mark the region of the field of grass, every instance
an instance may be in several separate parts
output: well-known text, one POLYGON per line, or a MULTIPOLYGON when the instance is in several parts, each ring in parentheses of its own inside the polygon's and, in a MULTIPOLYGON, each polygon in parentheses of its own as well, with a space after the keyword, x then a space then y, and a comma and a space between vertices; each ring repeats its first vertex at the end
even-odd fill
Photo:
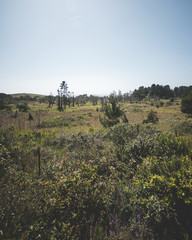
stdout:
MULTIPOLYGON (((12 125, 17 129, 26 129, 34 131, 39 131, 44 129, 60 131, 65 131, 68 133, 72 133, 76 132, 81 131, 87 132, 90 127, 96 130, 102 128, 98 117, 103 116, 103 112, 97 110, 101 108, 100 104, 94 106, 89 102, 82 106, 77 106, 69 108, 61 112, 57 111, 57 107, 55 104, 52 108, 48 108, 48 105, 44 103, 34 102, 30 102, 29 105, 30 110, 27 112, 17 112, 17 117, 13 117, 17 108, 12 108, 12 112, 0 111, 0 127, 6 127, 12 125), (30 112, 34 120, 28 120, 29 112, 30 112)), ((179 100, 170 105, 165 101, 162 107, 151 106, 151 102, 145 103, 120 103, 121 107, 125 112, 130 124, 139 124, 143 122, 143 120, 147 118, 148 113, 152 110, 156 112, 158 116, 159 120, 154 126, 157 130, 160 130, 166 132, 175 124, 180 121, 186 120, 187 118, 186 114, 181 113, 179 100)))
POLYGON ((67 108, 65 111, 59 112, 55 106, 49 109, 46 104, 41 104, 35 103, 33 104, 29 104, 30 110, 27 112, 17 112, 17 117, 14 117, 15 109, 11 112, 0 112, 0 127, 6 127, 12 125, 17 129, 25 129, 29 130, 36 131, 42 130, 46 128, 50 131, 55 130, 64 130, 68 132, 81 131, 87 131, 91 127, 98 130, 101 126, 99 120, 99 116, 103 114, 95 110, 100 106, 93 106, 89 103, 84 106, 77 107, 71 108, 67 108), (34 120, 28 120, 29 112, 30 112, 34 120))

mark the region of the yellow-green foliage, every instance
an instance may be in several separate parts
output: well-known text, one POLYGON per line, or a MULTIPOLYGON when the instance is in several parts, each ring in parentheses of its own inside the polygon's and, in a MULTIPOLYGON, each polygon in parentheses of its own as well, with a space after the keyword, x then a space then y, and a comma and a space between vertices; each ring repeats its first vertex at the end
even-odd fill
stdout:
POLYGON ((152 230, 154 236, 158 236, 158 239, 187 239, 191 236, 190 225, 190 216, 192 209, 192 164, 191 159, 187 156, 178 157, 173 155, 172 157, 152 157, 146 158, 138 168, 137 173, 134 175, 132 188, 134 188, 132 202, 131 204, 141 219, 143 225, 145 225, 152 230))
MULTIPOLYGON (((52 132, 49 128, 33 132, 16 130, 12 127, 0 130, 0 186, 1 190, 0 201, 0 236, 4 239, 45 239, 49 240, 56 239, 90 240, 103 239, 153 239, 162 240, 189 239, 192 234, 191 228, 192 200, 192 164, 191 160, 192 154, 191 149, 192 145, 189 139, 185 137, 178 137, 166 133, 162 133, 148 126, 140 125, 133 125, 126 123, 120 123, 112 127, 98 131, 89 126, 90 131, 67 134, 60 128, 52 132), (39 177, 38 164, 39 156, 41 165, 41 173, 39 177), (40 148, 40 154, 36 151, 40 148)), ((90 114, 79 114, 72 117, 83 116, 79 121, 91 118, 90 114)), ((55 119, 61 119, 61 115, 55 119)))

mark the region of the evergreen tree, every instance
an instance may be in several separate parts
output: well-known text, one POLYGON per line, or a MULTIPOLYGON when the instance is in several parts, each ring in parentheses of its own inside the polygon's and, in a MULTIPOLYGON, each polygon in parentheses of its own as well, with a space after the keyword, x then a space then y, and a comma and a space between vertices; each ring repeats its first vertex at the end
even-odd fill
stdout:
POLYGON ((48 103, 49 105, 48 106, 49 108, 52 107, 55 101, 55 98, 51 92, 50 95, 46 98, 48 98, 48 103))
POLYGON ((123 116, 123 112, 120 108, 120 107, 117 103, 117 99, 113 96, 115 95, 111 95, 108 100, 109 102, 105 104, 104 109, 104 118, 100 118, 100 120, 101 124, 105 127, 110 127, 115 125, 120 122, 119 118, 123 116))
POLYGON ((64 111, 62 110, 66 109, 67 103, 70 107, 70 99, 69 101, 70 96, 70 92, 68 91, 68 87, 66 82, 64 81, 62 81, 61 85, 60 83, 60 88, 57 90, 58 94, 58 110, 60 111, 64 111))

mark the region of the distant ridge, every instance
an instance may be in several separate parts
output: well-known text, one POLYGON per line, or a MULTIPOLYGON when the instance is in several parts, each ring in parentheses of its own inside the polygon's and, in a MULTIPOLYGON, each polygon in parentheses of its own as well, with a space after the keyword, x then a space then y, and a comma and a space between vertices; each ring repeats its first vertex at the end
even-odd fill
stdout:
POLYGON ((14 97, 26 96, 35 97, 44 97, 47 95, 40 94, 26 93, 16 93, 12 94, 9 95, 12 95, 14 97))

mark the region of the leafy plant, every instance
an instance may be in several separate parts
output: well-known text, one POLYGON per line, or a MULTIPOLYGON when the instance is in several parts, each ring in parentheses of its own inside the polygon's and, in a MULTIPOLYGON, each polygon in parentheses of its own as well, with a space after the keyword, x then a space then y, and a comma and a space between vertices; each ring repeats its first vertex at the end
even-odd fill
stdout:
POLYGON ((103 126, 106 127, 110 127, 115 125, 121 121, 119 119, 122 115, 123 117, 123 111, 121 110, 119 105, 117 105, 117 100, 112 94, 109 99, 108 98, 109 103, 106 103, 104 107, 104 118, 101 118, 100 116, 100 121, 103 126))
POLYGON ((176 135, 180 136, 191 135, 192 133, 192 121, 190 120, 186 120, 188 121, 182 121, 178 123, 173 125, 172 128, 176 135))
POLYGON ((26 102, 24 103, 18 104, 17 107, 18 108, 20 112, 26 112, 30 109, 27 103, 26 102))
POLYGON ((159 119, 158 118, 157 113, 152 110, 148 113, 147 119, 143 120, 143 123, 154 123, 158 122, 159 119))
POLYGON ((68 118, 57 116, 52 118, 51 118, 47 120, 43 121, 42 122, 39 126, 39 128, 45 128, 60 127, 64 126, 66 127, 71 125, 71 122, 75 121, 74 120, 74 118, 72 117, 68 118))
POLYGON ((192 90, 188 95, 183 98, 181 102, 181 110, 183 113, 192 114, 192 90))
MULTIPOLYGON (((191 231, 190 227, 191 223, 192 201, 192 188, 191 184, 192 170, 192 164, 190 159, 185 156, 179 157, 173 156, 170 158, 166 157, 158 158, 154 157, 146 158, 140 166, 133 180, 133 187, 132 185, 133 192, 130 192, 131 196, 131 204, 134 210, 134 218, 139 218, 147 231, 142 230, 138 233, 146 238, 147 236, 153 239, 188 239, 191 235, 191 231)), ((138 232, 138 229, 134 230, 138 232)))

